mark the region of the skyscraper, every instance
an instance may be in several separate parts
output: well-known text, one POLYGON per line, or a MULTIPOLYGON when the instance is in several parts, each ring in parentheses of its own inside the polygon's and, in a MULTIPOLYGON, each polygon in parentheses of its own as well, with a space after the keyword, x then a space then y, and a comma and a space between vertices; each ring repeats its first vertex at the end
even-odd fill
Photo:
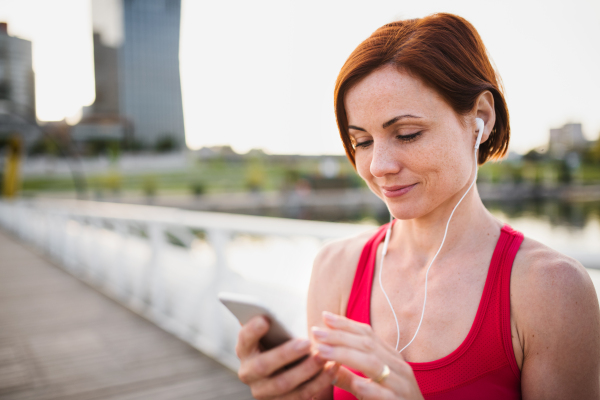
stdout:
POLYGON ((2 108, 11 108, 6 110, 21 117, 35 121, 36 116, 35 103, 34 76, 32 66, 32 51, 31 42, 29 41, 8 35, 6 23, 0 23, 0 103, 2 103, 2 108))
POLYGON ((8 35, 7 23, 0 23, 0 136, 11 135, 18 133, 23 134, 26 140, 30 140, 38 132, 37 128, 35 102, 35 88, 34 75, 32 67, 32 47, 30 41, 8 35))
POLYGON ((95 86, 96 98, 93 107, 93 113, 100 114, 119 115, 119 110, 118 59, 118 48, 105 45, 102 41, 100 33, 94 32, 93 37, 94 53, 95 86))
POLYGON ((134 138, 148 145, 152 145, 163 136, 171 136, 179 146, 185 146, 185 137, 179 67, 179 49, 181 0, 123 0, 124 38, 123 44, 119 50, 119 102, 120 114, 129 119, 133 127, 134 138))

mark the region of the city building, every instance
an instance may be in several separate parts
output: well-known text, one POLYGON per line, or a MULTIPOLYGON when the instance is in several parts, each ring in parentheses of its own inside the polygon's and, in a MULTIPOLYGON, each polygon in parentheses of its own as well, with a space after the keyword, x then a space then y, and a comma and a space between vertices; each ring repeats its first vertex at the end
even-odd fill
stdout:
POLYGON ((123 26, 124 34, 123 43, 119 50, 119 113, 130 122, 135 140, 151 146, 168 136, 180 147, 185 147, 185 138, 179 64, 179 49, 181 0, 123 0, 123 26))
POLYGON ((590 146, 590 142, 583 136, 582 127, 581 123, 569 123, 560 128, 550 130, 550 135, 548 148, 548 152, 551 157, 559 159, 563 159, 570 153, 579 153, 586 150, 590 146))
POLYGON ((122 141, 130 138, 132 133, 127 118, 120 115, 119 104, 118 47, 105 44, 102 35, 98 32, 94 32, 93 36, 94 56, 95 86, 96 97, 93 104, 84 108, 83 116, 80 122, 71 129, 71 138, 77 142, 83 142, 91 140, 99 140, 122 141))
POLYGON ((38 132, 35 104, 35 88, 34 75, 32 67, 32 47, 30 41, 8 35, 8 25, 0 22, 0 135, 5 136, 17 133, 23 135, 26 141, 38 132))
POLYGON ((95 84, 95 92, 96 96, 95 101, 91 107, 93 114, 115 115, 119 115, 119 93, 118 70, 118 48, 104 44, 100 33, 94 32, 93 36, 94 58, 95 84))

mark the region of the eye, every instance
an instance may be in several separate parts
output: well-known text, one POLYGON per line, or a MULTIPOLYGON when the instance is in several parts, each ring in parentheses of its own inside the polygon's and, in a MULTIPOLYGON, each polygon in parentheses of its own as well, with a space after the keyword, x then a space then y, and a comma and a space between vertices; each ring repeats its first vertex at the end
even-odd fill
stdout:
POLYGON ((358 148, 366 148, 370 145, 371 145, 373 141, 371 140, 366 140, 364 141, 355 143, 355 149, 358 148))
POLYGON ((406 135, 398 135, 395 137, 406 143, 411 142, 417 139, 422 133, 422 131, 420 131, 415 133, 406 135))

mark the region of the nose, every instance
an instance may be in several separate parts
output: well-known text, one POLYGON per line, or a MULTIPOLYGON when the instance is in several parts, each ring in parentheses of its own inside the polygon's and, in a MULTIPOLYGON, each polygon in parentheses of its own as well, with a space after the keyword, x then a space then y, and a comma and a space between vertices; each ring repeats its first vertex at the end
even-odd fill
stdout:
POLYGON ((382 177, 388 174, 397 174, 401 169, 401 163, 396 154, 393 147, 390 143, 382 142, 384 143, 374 143, 370 168, 371 174, 376 177, 382 177))

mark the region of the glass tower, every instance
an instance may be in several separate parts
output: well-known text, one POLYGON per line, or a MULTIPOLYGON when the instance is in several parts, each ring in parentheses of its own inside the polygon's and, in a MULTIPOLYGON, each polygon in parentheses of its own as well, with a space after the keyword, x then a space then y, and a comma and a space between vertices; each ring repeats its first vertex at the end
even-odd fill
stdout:
POLYGON ((181 147, 185 146, 185 138, 179 66, 179 51, 181 0, 123 0, 124 41, 119 51, 119 102, 120 114, 128 119, 132 125, 135 138, 147 145, 154 145, 158 139, 169 135, 181 147))

